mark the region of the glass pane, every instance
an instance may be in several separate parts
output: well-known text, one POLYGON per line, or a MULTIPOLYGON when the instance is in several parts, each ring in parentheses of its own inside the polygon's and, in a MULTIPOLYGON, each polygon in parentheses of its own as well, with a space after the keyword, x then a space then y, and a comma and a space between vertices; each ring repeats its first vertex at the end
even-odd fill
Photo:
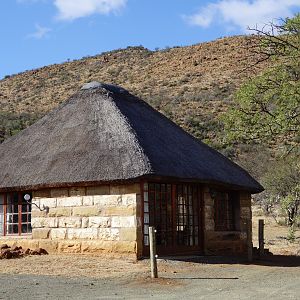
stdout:
POLYGON ((22 214, 22 223, 26 223, 27 221, 27 214, 22 214))
POLYGON ((12 218, 13 222, 11 223, 18 223, 18 214, 13 214, 12 218))
POLYGON ((149 190, 153 191, 154 190, 154 186, 156 185, 152 184, 149 184, 148 189, 149 190))
POLYGON ((167 187, 167 192, 170 193, 171 193, 171 184, 168 184, 167 187))
POLYGON ((146 183, 144 183, 144 190, 147 191, 148 191, 148 184, 146 183))
POLYGON ((11 227, 13 227, 13 233, 16 233, 14 234, 18 233, 18 226, 19 225, 15 224, 11 227))
POLYGON ((144 225, 144 234, 148 234, 149 232, 149 225, 144 225))
POLYGON ((10 225, 12 224, 8 224, 7 226, 7 230, 8 234, 17 234, 18 232, 18 225, 16 224, 10 225))
POLYGON ((23 233, 27 233, 31 232, 31 228, 29 224, 22 224, 21 228, 21 232, 23 233))
POLYGON ((148 203, 148 192, 144 192, 144 201, 147 201, 148 203))
POLYGON ((149 206, 148 202, 145 202, 144 205, 144 212, 148 213, 149 211, 149 206))
POLYGON ((8 234, 12 234, 13 233, 12 229, 12 225, 9 225, 8 223, 7 228, 7 232, 8 234))
POLYGON ((160 192, 160 188, 161 188, 160 184, 155 184, 155 190, 158 194, 160 192))
POLYGON ((150 214, 146 213, 144 215, 144 222, 145 224, 149 224, 149 215, 150 214))
POLYGON ((148 246, 149 244, 149 236, 144 236, 144 245, 148 246))
POLYGON ((150 194, 149 192, 149 202, 153 203, 155 199, 155 193, 151 192, 150 194))
POLYGON ((22 224, 21 229, 22 234, 23 233, 27 233, 27 224, 22 224))
POLYGON ((25 204, 22 204, 22 212, 26 212, 29 211, 29 205, 25 204))
POLYGON ((0 213, 3 213, 4 197, 4 195, 0 194, 0 213))
POLYGON ((7 214, 7 222, 8 224, 13 222, 12 221, 13 215, 11 214, 7 214))

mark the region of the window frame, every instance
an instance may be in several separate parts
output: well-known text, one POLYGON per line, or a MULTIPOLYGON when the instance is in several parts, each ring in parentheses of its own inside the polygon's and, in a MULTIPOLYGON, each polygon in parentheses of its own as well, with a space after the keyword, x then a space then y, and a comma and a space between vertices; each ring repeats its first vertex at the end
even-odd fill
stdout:
POLYGON ((3 207, 2 211, 3 217, 3 222, 0 226, 2 226, 2 233, 0 233, 0 237, 9 236, 27 236, 32 234, 31 219, 32 210, 32 206, 31 202, 27 201, 23 198, 25 194, 29 194, 32 200, 32 193, 28 191, 23 192, 9 192, 5 193, 0 192, 0 196, 2 196, 2 203, 0 203, 3 207), (14 226, 17 226, 18 229, 17 232, 14 232, 14 226), (22 233, 24 226, 26 226, 26 231, 22 233), (9 232, 9 226, 11 226, 12 232, 9 232), (14 220, 14 216, 17 216, 16 223, 14 220), (17 196, 17 205, 16 203, 16 199, 12 198, 17 196), (26 220, 24 222, 24 215, 25 217, 26 220), (14 207, 17 206, 17 209, 14 207))

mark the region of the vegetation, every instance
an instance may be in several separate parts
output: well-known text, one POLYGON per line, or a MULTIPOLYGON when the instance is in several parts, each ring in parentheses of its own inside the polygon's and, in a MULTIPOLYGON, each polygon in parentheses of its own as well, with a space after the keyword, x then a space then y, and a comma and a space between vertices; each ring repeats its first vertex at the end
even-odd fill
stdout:
POLYGON ((280 207, 285 217, 286 223, 290 228, 290 240, 293 235, 294 227, 299 223, 300 211, 300 161, 295 157, 292 156, 273 163, 267 173, 263 176, 262 181, 266 190, 260 197, 259 201, 267 214, 271 214, 278 222, 278 212, 277 208, 280 207))
POLYGON ((270 26, 261 30, 255 28, 255 31, 260 38, 257 45, 252 47, 252 51, 257 54, 259 58, 256 63, 268 60, 272 61, 271 67, 242 86, 236 95, 234 105, 225 116, 225 129, 230 140, 237 140, 243 142, 257 142, 272 145, 276 144, 285 147, 288 152, 293 151, 299 151, 300 141, 300 13, 293 18, 283 20, 278 24, 271 23, 270 26))
POLYGON ((300 95, 300 13, 291 18, 283 20, 276 24, 272 23, 262 29, 254 29, 257 36, 257 43, 251 45, 251 51, 256 54, 258 58, 254 65, 267 61, 273 62, 260 74, 252 78, 237 91, 232 108, 228 110, 224 117, 225 133, 229 142, 250 144, 255 149, 260 149, 251 160, 251 152, 243 160, 243 164, 249 163, 247 169, 253 171, 257 178, 260 178, 266 190, 256 198, 267 214, 271 214, 278 221, 278 215, 283 214, 286 223, 289 227, 288 239, 293 241, 295 237, 294 230, 299 221, 300 205, 300 95), (268 155, 266 151, 261 149, 267 147, 273 149, 272 153, 268 155))
POLYGON ((32 124, 38 119, 40 118, 40 116, 35 114, 31 114, 25 113, 17 114, 6 112, 0 112, 0 143, 1 143, 7 138, 15 134, 24 129, 32 124))

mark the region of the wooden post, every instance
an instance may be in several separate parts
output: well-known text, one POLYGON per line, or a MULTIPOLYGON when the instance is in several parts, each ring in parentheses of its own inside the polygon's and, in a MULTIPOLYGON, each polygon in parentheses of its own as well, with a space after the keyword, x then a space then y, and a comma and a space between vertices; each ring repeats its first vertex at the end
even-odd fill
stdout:
POLYGON ((247 254, 248 262, 252 262, 253 260, 253 252, 252 235, 252 224, 251 220, 247 219, 246 221, 247 239, 247 254))
POLYGON ((258 235, 259 241, 259 255, 261 258, 264 254, 264 221, 263 219, 259 219, 258 235))
POLYGON ((156 247, 156 243, 155 228, 151 226, 149 228, 149 233, 150 251, 150 262, 151 274, 151 278, 158 278, 157 263, 156 247))

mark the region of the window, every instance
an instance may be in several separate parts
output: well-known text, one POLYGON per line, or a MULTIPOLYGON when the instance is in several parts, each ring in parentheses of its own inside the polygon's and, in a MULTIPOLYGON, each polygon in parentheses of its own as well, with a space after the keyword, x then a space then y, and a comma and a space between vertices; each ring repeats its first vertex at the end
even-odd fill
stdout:
POLYGON ((239 205, 239 201, 238 193, 233 192, 227 193, 229 192, 222 192, 218 191, 213 193, 215 216, 214 214, 215 228, 216 231, 230 231, 239 230, 239 212, 240 210, 239 205))
POLYGON ((14 192, 8 193, 0 194, 0 236, 9 235, 21 235, 31 233, 31 204, 30 204, 32 197, 31 193, 23 192, 14 192))

